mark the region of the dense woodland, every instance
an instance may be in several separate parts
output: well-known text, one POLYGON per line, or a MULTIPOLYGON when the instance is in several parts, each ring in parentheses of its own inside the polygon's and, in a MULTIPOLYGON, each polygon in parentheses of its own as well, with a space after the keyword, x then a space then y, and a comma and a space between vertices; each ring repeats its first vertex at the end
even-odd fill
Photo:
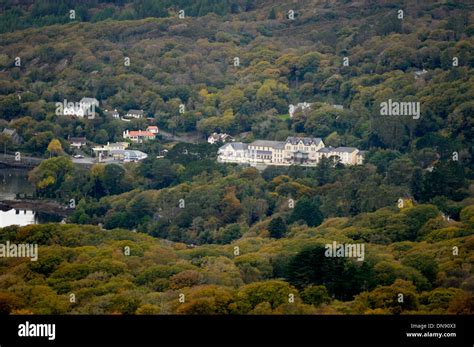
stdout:
MULTIPOLYGON (((364 149, 377 148, 417 152, 432 148, 448 158, 455 149, 470 159, 472 148, 468 145, 472 135, 472 66, 474 62, 472 36, 474 28, 464 4, 404 4, 387 6, 362 3, 358 6, 340 2, 325 6, 306 1, 285 5, 266 1, 251 11, 240 5, 236 14, 209 14, 197 17, 178 18, 172 7, 167 17, 130 20, 72 21, 67 23, 35 28, 27 20, 10 19, 19 25, 30 25, 28 29, 3 33, 1 37, 0 127, 12 126, 25 138, 24 151, 43 154, 51 138, 65 139, 69 136, 86 136, 90 141, 101 142, 119 139, 123 128, 131 125, 101 117, 92 121, 55 116, 55 102, 78 101, 85 96, 98 98, 103 110, 117 108, 122 114, 129 109, 142 109, 163 128, 180 131, 198 130, 205 135, 215 130, 238 134, 250 131, 250 137, 282 140, 295 133, 323 137, 327 144, 353 146, 364 149), (408 116, 394 119, 379 116, 379 103, 389 98, 402 101, 416 100, 421 102, 423 116, 417 121, 408 116), (288 121, 288 105, 303 102, 321 102, 308 113, 288 121), (429 73, 416 81, 413 71, 425 68, 429 73), (286 19, 285 13, 294 6, 295 20, 286 19), (397 7, 404 7, 404 20, 397 19, 397 7), (327 107, 333 103, 345 105, 344 111, 327 107), (179 114, 179 104, 186 104, 186 113, 179 114), (452 67, 453 57, 458 57, 458 67, 452 67), (15 66, 15 57, 21 58, 21 67, 15 66), (343 57, 349 57, 349 66, 343 66, 343 57), (239 57, 240 66, 234 67, 234 57, 239 57), (130 67, 124 64, 125 57, 130 57, 130 67)), ((58 7, 45 1, 31 7, 29 15, 48 19, 53 8, 62 14, 68 6, 58 7)), ((127 4, 128 10, 136 13, 138 5, 127 4)), ((190 3, 223 3, 227 1, 194 1, 190 3)), ((7 10, 3 16, 14 16, 7 10)))
POLYGON ((332 218, 316 228, 293 225, 282 239, 270 238, 266 226, 259 224, 250 229, 245 236, 227 245, 204 245, 194 248, 123 229, 105 231, 95 226, 64 225, 52 224, 4 228, 0 236, 0 242, 39 243, 40 258, 37 262, 21 259, 2 260, 0 280, 0 312, 48 314, 74 313, 103 314, 168 314, 172 313, 193 314, 384 314, 417 313, 460 314, 473 312, 473 279, 470 267, 474 245, 474 210, 472 206, 463 209, 460 222, 447 223, 433 205, 421 205, 400 210, 386 208, 352 218, 332 218), (366 241, 365 260, 360 262, 344 258, 328 258, 324 256, 324 243, 366 241), (178 301, 180 293, 186 295, 184 304, 178 301), (459 247, 459 254, 453 257, 453 247, 459 247), (405 298, 401 304, 397 299, 400 292, 405 298), (70 294, 75 294, 76 302, 70 303, 70 294), (289 294, 294 294, 295 302, 289 303, 289 294), (235 247, 239 247, 239 255, 235 255, 235 247), (126 246, 131 255, 125 255, 126 246))
POLYGON ((227 0, 165 1, 61 1, 4 1, 0 6, 0 128, 14 128, 24 141, 18 145, 0 132, 0 149, 48 158, 28 175, 40 198, 54 199, 64 204, 73 198, 78 204, 65 225, 51 224, 22 227, 11 226, 0 230, 0 241, 40 243, 40 260, 0 259, 0 313, 243 314, 325 314, 474 313, 474 279, 472 267, 474 243, 473 127, 474 119, 474 18, 468 1, 427 2, 395 1, 277 1, 227 0), (264 170, 216 163, 218 145, 174 143, 161 139, 132 147, 145 151, 150 157, 140 163, 97 165, 87 168, 71 163, 68 137, 87 136, 89 145, 121 140, 122 130, 142 128, 151 123, 171 132, 199 134, 202 138, 217 130, 247 141, 255 139, 283 140, 294 135, 321 137, 327 146, 354 146, 367 151, 364 164, 350 167, 323 160, 315 168, 269 167, 264 170), (92 120, 55 115, 55 102, 78 101, 83 97, 96 97, 100 102, 99 116, 92 120), (389 99, 421 102, 421 119, 404 116, 380 116, 380 103, 389 99), (324 257, 324 245, 331 242, 365 244, 365 260, 324 257), (130 109, 143 109, 149 117, 127 123, 109 117, 104 110, 117 108, 121 114, 130 109), (289 104, 312 102, 312 109, 289 118, 289 104), (155 158, 164 148, 169 150, 163 159, 155 158), (417 79, 414 72, 424 69, 428 72, 417 79), (288 19, 288 10, 295 10, 295 20, 288 19), (404 10, 404 19, 397 19, 397 10, 404 10), (178 10, 185 10, 185 19, 178 19, 178 10), (76 10, 76 19, 69 19, 70 9, 76 10), (15 57, 21 57, 21 66, 15 66, 15 57), (179 294, 185 294, 185 303, 179 303, 179 294), (288 302, 289 294, 295 294, 295 302, 288 302), (185 104, 185 113, 179 113, 179 105, 185 104), (75 293, 76 304, 68 299, 75 293), (396 300, 401 292, 405 302, 396 300))

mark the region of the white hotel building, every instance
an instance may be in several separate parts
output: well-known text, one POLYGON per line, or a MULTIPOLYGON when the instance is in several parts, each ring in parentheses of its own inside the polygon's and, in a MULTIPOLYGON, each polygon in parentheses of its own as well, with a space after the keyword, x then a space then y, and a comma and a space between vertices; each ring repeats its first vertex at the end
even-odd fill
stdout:
POLYGON ((227 143, 220 147, 218 151, 218 161, 224 163, 229 163, 275 165, 287 166, 291 165, 316 166, 322 157, 331 157, 346 165, 355 165, 363 163, 364 152, 352 147, 325 147, 321 138, 296 137, 289 137, 284 141, 277 141, 257 140, 249 144, 238 142, 227 143))

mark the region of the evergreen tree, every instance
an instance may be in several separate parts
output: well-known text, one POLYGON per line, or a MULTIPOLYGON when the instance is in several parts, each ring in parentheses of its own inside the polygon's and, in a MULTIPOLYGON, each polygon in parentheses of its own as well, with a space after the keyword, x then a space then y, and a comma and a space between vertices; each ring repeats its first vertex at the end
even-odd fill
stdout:
POLYGON ((331 165, 330 160, 329 158, 323 157, 318 164, 315 170, 315 177, 317 181, 319 186, 322 186, 330 182, 330 175, 331 165))
POLYGON ((301 220, 305 222, 308 226, 313 227, 317 226, 321 224, 324 218, 322 213, 319 208, 319 202, 314 199, 310 199, 306 197, 304 197, 297 201, 296 205, 290 217, 290 223, 296 222, 301 220))
POLYGON ((246 12, 249 11, 253 10, 255 7, 255 0, 247 0, 245 6, 245 10, 246 12))
POLYGON ((413 174, 411 181, 411 192, 415 200, 420 201, 425 201, 423 191, 423 176, 422 169, 420 168, 416 168, 413 174))
POLYGON ((276 18, 276 12, 274 8, 271 9, 268 19, 269 18, 271 20, 277 19, 276 18))
POLYGON ((356 266, 352 261, 347 258, 339 257, 325 257, 326 250, 324 245, 317 245, 306 248, 290 259, 287 269, 287 277, 290 283, 299 288, 306 287, 311 284, 322 285, 326 287, 330 294, 335 295, 336 298, 345 300, 350 299, 356 294, 372 286, 371 280, 372 274, 372 265, 367 262, 363 262, 362 266, 356 266))
POLYGON ((231 6, 231 13, 234 14, 235 14, 239 13, 240 9, 238 4, 236 3, 232 3, 231 6))
POLYGON ((287 231, 287 227, 284 221, 281 217, 277 217, 277 218, 272 219, 269 225, 268 229, 272 238, 280 238, 284 236, 284 235, 287 231))
POLYGON ((463 199, 467 194, 461 190, 465 187, 466 182, 464 168, 456 162, 450 161, 440 161, 435 166, 432 172, 427 173, 424 180, 424 192, 426 192, 426 200, 436 197, 438 195, 443 195, 453 200, 458 201, 463 199))

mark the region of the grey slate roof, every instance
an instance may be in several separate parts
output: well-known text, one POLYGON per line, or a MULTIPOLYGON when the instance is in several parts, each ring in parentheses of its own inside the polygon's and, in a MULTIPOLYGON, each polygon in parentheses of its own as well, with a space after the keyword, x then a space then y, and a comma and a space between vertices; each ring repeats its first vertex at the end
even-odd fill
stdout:
POLYGON ((144 113, 144 111, 143 110, 139 110, 131 109, 126 113, 128 114, 132 114, 143 115, 144 113))
POLYGON ((228 144, 229 145, 235 150, 247 150, 248 146, 247 144, 240 142, 233 142, 228 144))
POLYGON ((279 142, 273 147, 276 149, 284 149, 285 145, 285 142, 279 142))
POLYGON ((260 140, 256 140, 249 144, 249 146, 255 146, 270 147, 274 147, 278 146, 283 142, 278 141, 260 140))
POLYGON ((288 137, 286 141, 288 144, 288 142, 294 145, 298 144, 301 140, 303 142, 305 146, 308 146, 314 143, 317 145, 323 140, 320 138, 299 137, 288 137))
POLYGON ((337 152, 344 152, 351 153, 358 150, 356 149, 358 148, 349 147, 338 147, 332 151, 337 152))
POLYGON ((324 148, 320 148, 317 152, 325 153, 329 153, 333 151, 335 149, 331 147, 322 147, 324 148))

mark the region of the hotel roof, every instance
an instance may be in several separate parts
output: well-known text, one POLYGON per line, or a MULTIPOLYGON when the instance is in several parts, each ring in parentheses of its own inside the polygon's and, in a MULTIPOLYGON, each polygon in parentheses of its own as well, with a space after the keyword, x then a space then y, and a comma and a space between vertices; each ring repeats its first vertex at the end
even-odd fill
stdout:
POLYGON ((322 147, 324 148, 320 148, 317 152, 325 153, 329 153, 333 151, 335 149, 331 147, 322 147))
POLYGON ((301 140, 303 143, 303 144, 307 146, 313 144, 318 144, 323 141, 322 140, 321 138, 317 138, 301 137, 288 137, 286 140, 287 144, 288 142, 294 145, 298 144, 301 140))
POLYGON ((283 144, 284 146, 284 142, 277 141, 263 140, 256 140, 249 144, 249 146, 253 146, 272 147, 277 147, 282 145, 283 144))
POLYGON ((238 150, 246 150, 248 147, 248 145, 244 143, 240 142, 232 142, 227 144, 228 145, 230 145, 233 149, 238 150))
POLYGON ((358 150, 356 149, 358 148, 348 147, 338 147, 332 150, 335 152, 344 152, 351 153, 358 150))

